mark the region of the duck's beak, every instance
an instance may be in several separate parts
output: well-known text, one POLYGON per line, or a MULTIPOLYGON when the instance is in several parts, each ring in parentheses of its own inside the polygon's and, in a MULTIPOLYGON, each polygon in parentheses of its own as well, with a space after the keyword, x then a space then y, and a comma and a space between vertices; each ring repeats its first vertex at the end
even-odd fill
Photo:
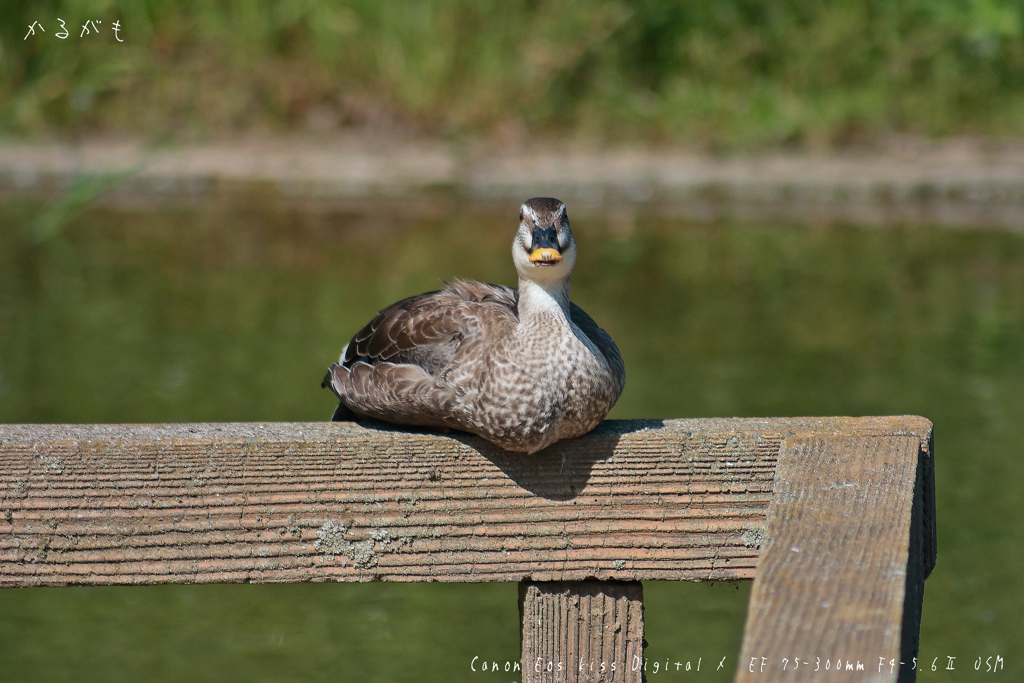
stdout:
POLYGON ((533 237, 529 259, 533 263, 540 265, 553 265, 564 260, 558 245, 556 232, 553 226, 548 228, 535 227, 533 231, 533 237))
POLYGON ((542 265, 551 265, 563 261, 563 256, 556 249, 550 248, 535 249, 530 255, 529 260, 534 263, 542 265))

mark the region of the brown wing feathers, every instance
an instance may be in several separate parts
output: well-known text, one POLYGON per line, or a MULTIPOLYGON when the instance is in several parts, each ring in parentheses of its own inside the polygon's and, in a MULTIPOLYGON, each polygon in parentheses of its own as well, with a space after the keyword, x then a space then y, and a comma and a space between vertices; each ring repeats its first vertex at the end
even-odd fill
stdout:
MULTIPOLYGON (((443 290, 423 294, 402 300, 382 310, 354 336, 346 348, 341 365, 332 365, 322 385, 329 388, 344 402, 344 387, 349 378, 349 370, 358 362, 375 365, 383 362, 416 365, 431 375, 438 372, 450 362, 463 338, 467 317, 488 314, 474 304, 484 304, 487 309, 497 306, 490 314, 515 314, 516 290, 507 287, 468 281, 449 283, 443 290)), ((343 418, 347 413, 339 408, 343 418)))
MULTIPOLYGON (((419 344, 429 343, 441 340, 429 315, 424 315, 424 308, 429 312, 430 308, 422 305, 426 302, 438 296, 439 292, 432 292, 403 300, 380 311, 377 316, 354 336, 347 348, 343 364, 348 367, 361 358, 366 362, 387 361, 402 351, 410 349, 419 344)), ((432 313, 444 315, 442 311, 435 309, 432 313)))

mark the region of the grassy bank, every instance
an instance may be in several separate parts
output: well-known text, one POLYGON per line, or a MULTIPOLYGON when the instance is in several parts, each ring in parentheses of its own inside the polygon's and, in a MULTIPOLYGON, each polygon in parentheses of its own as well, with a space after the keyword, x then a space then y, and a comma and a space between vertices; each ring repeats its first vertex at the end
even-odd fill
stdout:
POLYGON ((55 1, 5 0, 0 41, 0 135, 134 134, 151 139, 203 139, 227 133, 360 130, 461 139, 489 138, 514 142, 531 135, 652 143, 669 142, 724 149, 786 145, 814 147, 868 144, 893 131, 927 136, 966 135, 1024 137, 1024 4, 1017 0, 843 0, 829 4, 809 0, 701 2, 577 0, 374 0, 163 2, 157 0, 55 1), (99 33, 80 34, 87 19, 100 20, 99 33), (24 38, 35 20, 45 29, 24 38), (60 17, 70 35, 60 40, 60 17))

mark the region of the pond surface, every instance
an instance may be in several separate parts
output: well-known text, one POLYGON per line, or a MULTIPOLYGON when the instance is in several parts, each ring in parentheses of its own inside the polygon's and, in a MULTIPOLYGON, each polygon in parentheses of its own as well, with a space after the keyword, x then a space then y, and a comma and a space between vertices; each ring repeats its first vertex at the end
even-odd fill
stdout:
MULTIPOLYGON (((920 414, 935 422, 939 554, 937 568, 926 583, 919 680, 950 681, 976 677, 975 659, 1003 656, 1006 669, 991 680, 1017 680, 1024 655, 1024 531, 1019 519, 1024 506, 1024 236, 1003 232, 812 224, 690 223, 639 211, 580 212, 569 206, 580 251, 572 295, 616 340, 627 363, 627 386, 612 418, 920 414)), ((16 200, 0 206, 0 422, 288 421, 328 419, 335 402, 319 381, 346 341, 381 307, 459 276, 514 285, 510 253, 518 207, 447 202, 306 209, 261 196, 209 200, 187 209, 87 210, 39 243, 26 236, 40 205, 16 200)), ((0 589, 0 656, 6 681, 512 681, 518 674, 471 671, 473 657, 501 664, 519 658, 517 588, 510 585, 318 585, 0 589)), ((730 680, 736 662, 749 585, 645 583, 649 680, 730 680)))

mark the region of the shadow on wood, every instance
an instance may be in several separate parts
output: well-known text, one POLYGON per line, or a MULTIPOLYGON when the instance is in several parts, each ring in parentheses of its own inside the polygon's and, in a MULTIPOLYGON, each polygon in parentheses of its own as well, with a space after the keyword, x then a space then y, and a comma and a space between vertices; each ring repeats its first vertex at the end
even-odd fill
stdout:
POLYGON ((587 485, 595 463, 608 461, 613 456, 621 438, 625 435, 647 430, 656 430, 664 427, 664 420, 632 420, 628 421, 606 421, 583 437, 559 442, 533 455, 508 452, 471 435, 460 435, 453 437, 471 447, 496 466, 517 484, 530 493, 552 501, 568 501, 577 498, 587 485))

